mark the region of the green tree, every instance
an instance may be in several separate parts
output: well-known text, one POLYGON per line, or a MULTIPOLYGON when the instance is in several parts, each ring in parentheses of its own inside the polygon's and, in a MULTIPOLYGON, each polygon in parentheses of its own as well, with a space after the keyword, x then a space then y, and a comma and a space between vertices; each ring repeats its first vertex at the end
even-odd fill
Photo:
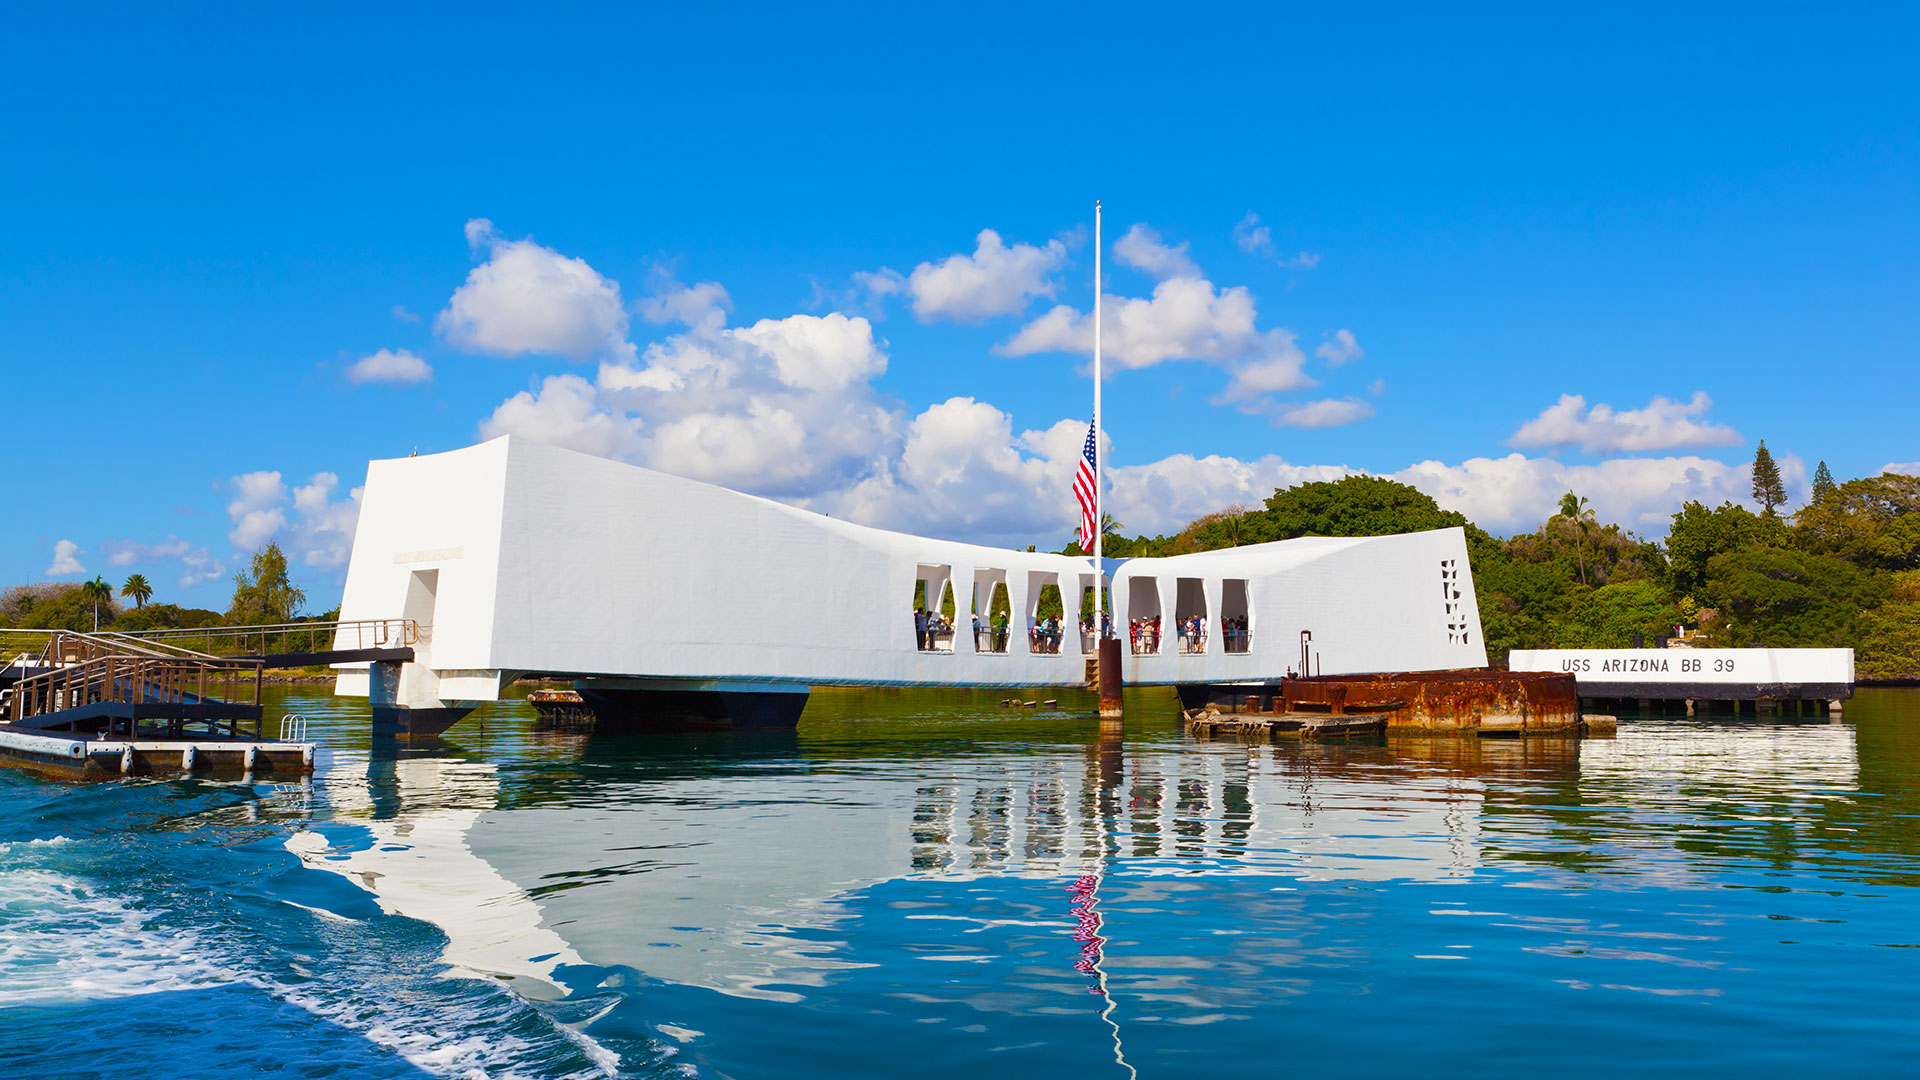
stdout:
POLYGON ((1842 558, 1861 566, 1891 570, 1920 569, 1920 477, 1884 474, 1840 484, 1827 498, 1815 501, 1795 515, 1793 540, 1806 550, 1842 558))
MULTIPOLYGON (((32 587, 31 603, 22 608, 14 621, 20 628, 86 631, 97 626, 98 602, 83 584, 56 583, 50 588, 32 587)), ((109 587, 106 600, 110 621, 116 613, 111 606, 111 591, 109 587)))
POLYGON ((1711 510, 1698 501, 1687 501, 1674 516, 1667 545, 1668 566, 1672 585, 1677 592, 1699 596, 1706 580, 1710 561, 1722 553, 1752 548, 1789 546, 1790 535, 1784 524, 1774 517, 1758 515, 1729 502, 1711 510))
POLYGON ((1837 486, 1833 479, 1826 462, 1821 459, 1812 482, 1811 502, 1816 505, 1837 492, 1837 486))
POLYGON ((1776 507, 1785 504, 1786 496, 1779 470, 1762 439, 1752 463, 1751 475, 1752 481, 1752 498, 1764 506, 1764 512, 1769 516, 1773 515, 1776 507))
POLYGON ((291 583, 286 556, 275 542, 270 543, 251 557, 249 570, 235 575, 235 592, 226 615, 229 625, 251 625, 284 623, 290 621, 305 602, 305 592, 291 583))
POLYGON ((1578 558, 1581 585, 1588 584, 1582 543, 1587 523, 1591 521, 1593 515, 1585 498, 1576 496, 1572 490, 1568 490, 1560 500, 1558 516, 1565 518, 1572 524, 1575 535, 1576 554, 1578 558))
POLYGON ((1356 475, 1332 482, 1313 482, 1278 491, 1265 502, 1265 513, 1253 515, 1245 524, 1246 542, 1260 542, 1304 536, 1375 536, 1465 526, 1468 521, 1458 513, 1441 510, 1431 497, 1411 486, 1380 477, 1356 475))
POLYGON ((1654 581, 1634 581, 1607 585, 1577 595, 1565 617, 1554 624, 1552 643, 1557 648, 1629 648, 1636 633, 1646 637, 1669 633, 1678 613, 1664 587, 1654 581))
POLYGON ((1891 597, 1890 575, 1868 573, 1843 560, 1786 547, 1761 547, 1721 553, 1710 559, 1703 600, 1720 612, 1711 636, 1717 645, 1785 647, 1848 646, 1858 641, 1867 629, 1864 612, 1891 597))
POLYGON ((153 596, 153 590, 144 575, 136 573, 129 576, 124 583, 120 591, 120 596, 133 599, 136 605, 136 610, 143 609, 146 603, 153 596))
POLYGON ((112 587, 98 574, 95 579, 82 583, 79 587, 81 594, 93 607, 93 628, 97 633, 99 626, 99 607, 103 602, 111 606, 113 594, 112 587))
POLYGON ((1856 673, 1859 678, 1882 679, 1920 679, 1920 570, 1911 570, 1892 575, 1890 599, 1867 614, 1866 624, 1856 646, 1856 673))

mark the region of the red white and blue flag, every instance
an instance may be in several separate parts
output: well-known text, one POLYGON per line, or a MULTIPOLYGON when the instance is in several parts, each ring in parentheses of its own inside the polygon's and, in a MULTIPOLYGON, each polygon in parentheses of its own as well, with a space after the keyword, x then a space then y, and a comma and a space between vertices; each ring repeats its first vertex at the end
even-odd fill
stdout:
POLYGON ((1083 551, 1091 552, 1095 543, 1097 524, 1097 462, 1094 426, 1090 423, 1085 446, 1073 482, 1073 489, 1081 509, 1081 520, 1079 543, 1083 551))

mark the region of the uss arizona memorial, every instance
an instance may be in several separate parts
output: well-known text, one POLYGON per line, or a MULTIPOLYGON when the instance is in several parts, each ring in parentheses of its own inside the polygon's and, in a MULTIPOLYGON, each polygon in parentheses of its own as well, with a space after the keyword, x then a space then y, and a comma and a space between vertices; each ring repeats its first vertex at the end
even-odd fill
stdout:
MULTIPOLYGON (((340 666, 338 693, 371 697, 377 722, 411 733, 437 733, 523 675, 565 676, 604 713, 716 705, 734 724, 791 724, 814 684, 993 687, 1079 686, 1087 673, 1072 625, 1059 652, 1042 651, 1027 634, 1047 585, 1059 589, 1070 617, 1095 581, 1091 558, 1006 550, 881 530, 683 478, 508 436, 449 453, 370 462, 341 609, 342 620, 403 617, 421 626, 413 661, 340 666), (912 616, 918 583, 935 605, 950 586, 962 631, 924 650, 912 616), (986 612, 1004 585, 1015 631, 1002 637, 968 632, 969 611, 986 612)), ((1368 538, 1304 538, 1173 557, 1103 560, 1115 627, 1157 617, 1165 630, 1158 640, 1123 646, 1122 679, 1131 686, 1273 682, 1307 664, 1315 675, 1484 667, 1486 658, 1461 529, 1368 538), (1174 629, 1196 614, 1213 627, 1245 624, 1246 634, 1230 640, 1216 631, 1186 643, 1174 629)))

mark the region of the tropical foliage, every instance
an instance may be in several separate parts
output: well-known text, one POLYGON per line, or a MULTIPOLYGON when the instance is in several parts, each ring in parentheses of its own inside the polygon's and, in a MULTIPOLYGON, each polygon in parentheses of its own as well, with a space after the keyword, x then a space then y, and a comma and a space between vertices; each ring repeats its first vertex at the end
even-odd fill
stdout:
POLYGON ((291 622, 305 601, 305 592, 291 583, 287 558, 277 543, 269 542, 266 547, 252 556, 248 570, 235 575, 235 592, 227 613, 227 621, 234 625, 267 625, 291 622))
POLYGON ((1686 627, 1716 645, 1853 646, 1861 678, 1920 679, 1920 478, 1888 474, 1837 484, 1787 520, 1770 511, 1784 504, 1777 469, 1763 451, 1757 457, 1756 501, 1779 497, 1760 514, 1730 503, 1715 507, 1688 501, 1673 516, 1664 546, 1614 524, 1598 523, 1586 500, 1568 491, 1557 513, 1531 532, 1497 539, 1412 487, 1379 477, 1359 476, 1277 490, 1261 509, 1232 508, 1202 517, 1171 536, 1110 538, 1106 551, 1115 556, 1160 556, 1312 535, 1357 537, 1461 526, 1465 531, 1489 656, 1498 665, 1514 647, 1623 647, 1686 627))

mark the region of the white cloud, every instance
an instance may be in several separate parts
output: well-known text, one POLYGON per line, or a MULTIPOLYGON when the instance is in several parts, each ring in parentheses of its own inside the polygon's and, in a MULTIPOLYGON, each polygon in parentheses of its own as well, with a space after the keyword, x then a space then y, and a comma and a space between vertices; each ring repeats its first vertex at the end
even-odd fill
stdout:
MULTIPOLYGON (((905 280, 905 290, 911 294, 914 313, 923 323, 943 319, 973 323, 993 316, 1021 314, 1034 297, 1053 297, 1058 287, 1051 277, 1067 258, 1066 244, 1056 238, 1043 246, 1020 243, 1007 246, 996 231, 987 228, 979 233, 974 254, 955 253, 940 261, 920 263, 905 280)), ((891 290, 895 286, 882 276, 869 281, 891 290)))
POLYGON ((1312 269, 1320 263, 1321 255, 1302 250, 1292 257, 1278 255, 1272 240, 1269 227, 1259 224, 1258 214, 1250 212, 1233 229, 1232 236, 1239 249, 1246 253, 1272 259, 1279 266, 1290 269, 1312 269))
POLYGON ((1913 476, 1920 476, 1920 461, 1904 463, 1888 463, 1882 467, 1881 472, 1913 476))
POLYGON ((885 372, 888 359, 873 339, 870 323, 864 318, 832 313, 825 316, 795 315, 781 320, 763 319, 748 328, 732 330, 734 339, 747 343, 772 358, 780 380, 789 386, 810 391, 835 391, 857 381, 864 382, 885 372))
POLYGON ((637 366, 603 363, 594 382, 572 376, 548 378, 537 392, 522 392, 502 404, 480 427, 483 438, 511 433, 767 495, 800 499, 869 474, 887 450, 898 448, 898 409, 881 402, 870 382, 885 372, 888 359, 867 318, 836 313, 760 320, 747 327, 727 328, 712 305, 692 314, 687 330, 648 347, 637 366))
POLYGON ((204 547, 195 547, 188 541, 169 534, 166 540, 151 544, 128 540, 106 541, 101 544, 101 552, 107 556, 109 565, 114 567, 149 566, 177 561, 181 568, 179 584, 186 587, 224 576, 225 566, 204 547))
POLYGON ((250 552, 262 547, 286 526, 287 520, 283 505, 288 495, 279 471, 257 471, 233 477, 229 483, 236 495, 226 508, 233 524, 227 536, 237 549, 250 552))
MULTIPOLYGON (((1010 416, 990 404, 959 396, 929 407, 911 421, 897 466, 884 469, 852 488, 815 501, 815 505, 851 520, 924 534, 1017 546, 1032 542, 1052 547, 1070 540, 1079 517, 1070 482, 1086 433, 1085 420, 1073 418, 1015 435, 1010 416)), ((1147 464, 1109 467, 1106 510, 1131 533, 1159 534, 1174 531, 1198 516, 1233 505, 1259 505, 1276 487, 1346 475, 1344 467, 1293 466, 1272 455, 1248 462, 1220 456, 1195 457, 1182 453, 1147 464)))
POLYGON ((1326 341, 1316 348, 1315 355, 1336 367, 1364 357, 1364 350, 1359 346, 1355 337, 1350 330, 1343 328, 1332 332, 1326 341))
POLYGON ((643 319, 656 325, 677 322, 693 327, 709 327, 716 330, 724 326, 727 313, 732 309, 731 299, 725 288, 716 282, 702 282, 692 286, 682 286, 663 270, 656 270, 654 292, 639 303, 638 310, 643 319))
POLYGON ((183 587, 190 587, 200 583, 224 577, 226 572, 225 565, 211 555, 204 546, 182 556, 182 573, 177 582, 183 587))
POLYGON ((1371 404, 1356 398, 1347 398, 1283 404, 1272 410, 1272 422, 1277 426, 1316 429, 1347 425, 1374 416, 1375 411, 1371 404))
MULTIPOLYGON (((1252 295, 1244 286, 1218 290, 1205 279, 1173 278, 1157 283, 1149 299, 1103 296, 1102 346, 1105 359, 1122 369, 1147 367, 1170 360, 1223 360, 1260 353, 1264 337, 1256 328, 1256 313, 1252 295)), ((1092 353, 1092 318, 1065 304, 1056 306, 1027 325, 996 351, 1013 357, 1046 352, 1092 353)))
POLYGON ((85 573, 85 568, 78 558, 85 552, 74 542, 66 538, 57 541, 54 547, 53 559, 46 572, 49 576, 64 576, 85 573))
MULTIPOLYGON (((291 560, 318 569, 335 569, 345 564, 350 553, 362 492, 358 487, 337 498, 339 482, 335 473, 315 473, 307 483, 289 491, 280 472, 263 470, 232 477, 230 484, 235 494, 227 509, 232 525, 227 537, 241 553, 252 553, 272 541, 279 541, 291 560)), ((209 557, 197 562, 186 558, 190 571, 203 571, 213 563, 209 557)))
POLYGON ((888 267, 873 272, 857 271, 851 275, 857 289, 863 290, 868 298, 867 305, 868 309, 877 309, 886 298, 907 293, 908 282, 906 277, 888 267))
POLYGON ((537 441, 609 458, 632 460, 638 457, 640 421, 629 417, 617 417, 601 407, 595 385, 578 376, 569 374, 547 377, 537 391, 521 391, 501 404, 480 427, 481 438, 488 439, 511 433, 537 441))
POLYGON ((1256 213, 1250 212, 1233 228, 1233 239, 1241 251, 1250 254, 1269 254, 1272 250, 1271 232, 1268 226, 1259 225, 1259 218, 1256 213))
POLYGON ((107 540, 100 545, 101 553, 107 557, 107 564, 112 567, 121 568, 137 564, 184 557, 193 547, 189 542, 170 535, 167 540, 154 544, 147 544, 128 540, 107 540))
POLYGON ((1142 271, 1158 280, 1179 277, 1202 278, 1201 271, 1189 254, 1190 242, 1183 242, 1176 246, 1164 244, 1159 233, 1143 223, 1136 223, 1114 245, 1115 259, 1122 264, 1142 271))
POLYGON ((487 257, 455 292, 435 322, 435 331, 451 344, 466 351, 499 355, 547 354, 578 360, 596 358, 631 359, 634 349, 626 339, 629 322, 617 282, 603 277, 582 259, 568 257, 528 240, 510 241, 499 237, 485 218, 467 222, 467 238, 477 254, 484 247, 487 257))
POLYGON ((413 323, 419 322, 421 317, 402 305, 394 305, 392 309, 392 316, 398 321, 413 323))
POLYGON ((1587 454, 1651 451, 1739 444, 1743 439, 1735 429, 1702 418, 1713 402, 1705 392, 1698 390, 1686 404, 1655 396, 1645 408, 1617 411, 1603 402, 1588 408, 1583 395, 1563 394, 1558 402, 1521 426, 1508 441, 1510 446, 1522 449, 1577 447, 1587 454))
MULTIPOLYGON (((1454 466, 1429 460, 1386 475, 1425 491, 1447 509, 1457 510, 1484 527, 1497 532, 1529 531, 1553 514, 1561 494, 1570 490, 1589 499, 1599 520, 1619 522, 1646 535, 1663 535, 1683 502, 1695 499, 1714 506, 1726 501, 1750 505, 1750 464, 1735 465, 1696 456, 1653 458, 1617 458, 1584 465, 1569 465, 1550 458, 1529 458, 1515 452, 1499 459, 1474 458, 1454 466)), ((1790 490, 1805 491, 1805 465, 1795 456, 1776 458, 1790 490)))
POLYGON ((349 381, 359 384, 378 382, 396 385, 404 385, 431 380, 433 372, 431 366, 419 356, 406 349, 392 350, 383 348, 362 358, 349 367, 346 374, 349 381))
POLYGON ((1304 371, 1306 360, 1290 331, 1276 330, 1265 336, 1266 352, 1231 365, 1229 383, 1222 393, 1212 399, 1214 404, 1236 404, 1244 413, 1271 413, 1290 406, 1273 401, 1271 395, 1317 385, 1304 371))

